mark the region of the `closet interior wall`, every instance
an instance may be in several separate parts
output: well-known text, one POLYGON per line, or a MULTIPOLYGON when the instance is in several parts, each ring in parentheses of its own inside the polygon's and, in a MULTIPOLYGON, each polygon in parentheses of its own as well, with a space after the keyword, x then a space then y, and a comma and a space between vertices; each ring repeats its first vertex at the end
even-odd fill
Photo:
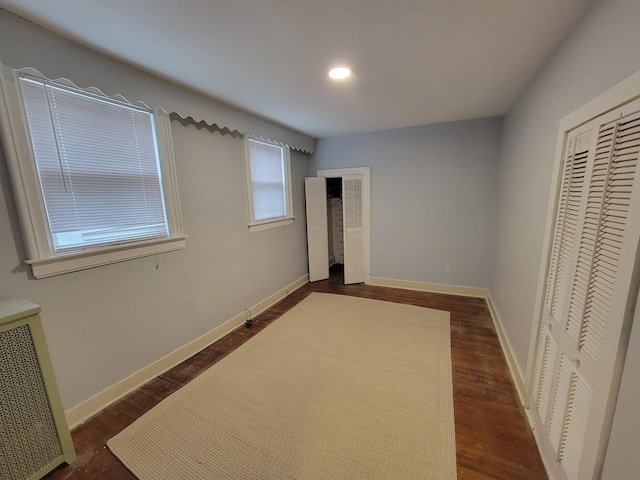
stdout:
POLYGON ((329 265, 340 264, 344 264, 344 241, 343 218, 342 189, 342 183, 341 178, 327 178, 327 211, 328 233, 329 265))

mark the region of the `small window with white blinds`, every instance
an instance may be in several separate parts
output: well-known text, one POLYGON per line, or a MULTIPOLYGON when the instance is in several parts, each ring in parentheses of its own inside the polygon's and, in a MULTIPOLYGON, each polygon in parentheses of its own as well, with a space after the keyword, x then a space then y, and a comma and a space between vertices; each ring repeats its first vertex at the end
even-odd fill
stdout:
POLYGON ((108 97, 96 89, 81 89, 67 81, 51 81, 32 70, 23 73, 0 64, 0 98, 7 114, 1 118, 3 139, 7 145, 7 159, 27 253, 26 263, 31 265, 35 277, 40 278, 183 248, 184 240, 171 138, 170 120, 166 112, 127 102, 123 97, 108 97))
POLYGON ((288 147, 247 138, 245 142, 245 158, 249 212, 249 228, 252 233, 289 224, 293 222, 291 192, 291 181, 289 152, 288 147))

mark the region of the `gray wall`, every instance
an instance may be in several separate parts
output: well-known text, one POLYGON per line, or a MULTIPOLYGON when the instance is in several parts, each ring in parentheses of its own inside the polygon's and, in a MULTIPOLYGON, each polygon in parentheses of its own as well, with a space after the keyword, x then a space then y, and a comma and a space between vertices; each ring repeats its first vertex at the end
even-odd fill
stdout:
MULTIPOLYGON (((590 7, 571 33, 527 88, 506 116, 500 177, 497 225, 491 272, 490 290, 520 365, 525 370, 532 324, 538 277, 541 267, 541 257, 558 129, 561 118, 580 107, 640 69, 640 30, 637 23, 640 18, 640 3, 636 0, 596 0, 590 7)), ((640 345, 640 325, 635 322, 603 478, 612 479, 635 478, 640 468, 640 456, 637 449, 637 434, 640 430, 640 421, 636 411, 640 401, 640 377, 637 373, 640 345)))
MULTIPOLYGON (((184 250, 34 281, 23 264, 24 253, 5 162, 0 149, 0 298, 16 297, 25 298, 42 306, 42 318, 65 409, 76 405, 235 316, 306 274, 307 268, 303 180, 307 171, 308 155, 292 152, 293 197, 295 220, 292 226, 249 235, 247 227, 247 207, 241 139, 197 128, 191 124, 173 121, 172 128, 183 217, 188 240, 184 250), (246 283, 252 283, 252 293, 246 293, 246 283)), ((29 26, 0 13, 0 59, 12 66, 31 66, 67 77, 82 85, 95 85, 107 92, 131 93, 145 90, 152 93, 160 106, 165 95, 194 95, 29 26)))
POLYGON ((371 273, 373 277, 471 287, 488 287, 490 255, 497 196, 497 179, 502 123, 500 118, 486 119, 448 123, 321 139, 317 141, 315 154, 309 168, 309 175, 314 175, 317 169, 372 166, 371 211, 378 223, 371 225, 371 273), (452 266, 451 274, 444 271, 447 264, 452 266))

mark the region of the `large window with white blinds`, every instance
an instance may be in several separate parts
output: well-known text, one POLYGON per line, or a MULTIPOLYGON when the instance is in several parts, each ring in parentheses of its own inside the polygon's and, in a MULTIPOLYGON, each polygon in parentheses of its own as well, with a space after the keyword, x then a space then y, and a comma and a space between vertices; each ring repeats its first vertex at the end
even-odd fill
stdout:
POLYGON ((3 68, 2 88, 13 135, 9 165, 27 245, 27 263, 32 264, 35 277, 42 277, 182 248, 184 241, 176 184, 169 118, 165 112, 126 102, 122 97, 113 98, 36 76, 3 68))
POLYGON ((291 195, 290 164, 288 147, 247 138, 245 142, 245 156, 249 210, 249 227, 252 233, 263 230, 289 224, 293 222, 291 195))
POLYGON ((80 92, 48 84, 40 80, 23 77, 21 83, 26 116, 54 250, 60 252, 104 244, 110 244, 142 239, 168 237, 168 228, 163 199, 160 164, 155 139, 154 117, 152 113, 136 107, 87 95, 80 92))

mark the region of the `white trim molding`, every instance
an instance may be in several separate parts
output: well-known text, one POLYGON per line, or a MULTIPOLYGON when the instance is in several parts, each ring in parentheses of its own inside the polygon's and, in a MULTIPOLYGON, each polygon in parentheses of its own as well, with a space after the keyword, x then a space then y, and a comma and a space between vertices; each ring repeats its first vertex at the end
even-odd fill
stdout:
MULTIPOLYGON (((605 113, 612 111, 640 98, 640 70, 614 86, 586 104, 561 119, 556 145, 553 172, 559 172, 563 155, 566 132, 585 124, 605 113)), ((540 327, 542 320, 542 310, 547 274, 547 266, 551 250, 551 240, 557 196, 560 185, 560 175, 553 174, 552 182, 547 209, 547 219, 545 223, 544 240, 536 294, 536 300, 531 328, 525 379, 527 386, 532 386, 540 327)))
POLYGON ((363 175, 363 209, 362 213, 363 239, 363 255, 365 275, 364 284, 372 284, 371 271, 371 252, 371 242, 370 237, 371 228, 370 224, 371 220, 371 167, 351 167, 345 168, 317 170, 317 177, 334 178, 339 178, 350 175, 363 175))
MULTIPOLYGON (((70 428, 74 428, 111 404, 143 385, 201 351, 242 325, 247 319, 247 312, 243 311, 217 327, 118 382, 76 406, 66 410, 65 415, 70 428)), ((252 317, 257 316, 291 293, 309 282, 308 274, 305 275, 260 302, 249 309, 252 317)))
POLYGON ((397 288, 409 290, 429 292, 472 297, 486 298, 487 290, 484 288, 459 286, 411 281, 392 279, 377 277, 371 277, 370 282, 373 285, 397 288))
MULTIPOLYGON (((574 287, 579 283, 575 258, 586 253, 584 264, 586 271, 597 269, 590 247, 584 253, 581 238, 593 236, 596 244, 607 235, 599 226, 594 235, 582 223, 587 197, 602 195, 606 198, 619 184, 608 179, 599 193, 594 166, 602 158, 606 159, 605 169, 614 169, 618 161, 616 152, 625 142, 618 133, 618 123, 636 121, 640 105, 640 72, 637 72, 560 120, 549 198, 526 366, 525 384, 528 389, 526 398, 530 422, 536 436, 542 459, 557 478, 600 478, 605 461, 633 320, 633 309, 636 304, 638 288, 638 240, 640 233, 637 177, 632 174, 624 187, 628 200, 622 205, 620 241, 613 255, 615 265, 607 281, 587 282, 590 288, 574 287), (587 351, 569 332, 567 311, 576 291, 586 306, 592 298, 597 298, 604 289, 613 291, 612 295, 605 294, 606 314, 589 324, 597 330, 598 344, 592 353, 576 354, 587 351), (583 200, 575 214, 581 219, 576 230, 571 235, 574 251, 564 261, 569 266, 568 279, 560 281, 567 293, 564 298, 555 294, 557 288, 548 287, 556 279, 550 266, 562 263, 554 249, 555 242, 565 243, 565 234, 556 228, 557 219, 567 208, 560 200, 568 195, 583 200), (582 134, 587 147, 583 148, 585 171, 584 187, 564 186, 564 167, 577 163, 577 148, 570 152, 582 134), (558 461, 558 438, 546 430, 551 416, 562 428, 562 435, 567 431, 581 431, 581 438, 567 443, 566 461, 558 461), (566 373, 579 380, 579 389, 589 394, 570 396, 566 405, 560 404, 557 413, 555 400, 568 395, 574 387, 566 383, 566 373), (575 399, 582 407, 581 419, 570 414, 575 399), (609 143, 602 140, 608 127, 613 129, 609 143), (535 378, 538 365, 543 373, 549 365, 549 374, 535 378), (552 315, 548 305, 558 300, 557 307, 552 315), (572 365, 562 368, 566 358, 571 358, 572 365), (551 344, 557 346, 550 351, 546 346, 551 344), (552 401, 553 411, 548 413, 552 401)), ((601 216, 604 203, 597 200, 595 215, 601 216)), ((578 330, 585 320, 577 318, 578 330)), ((634 152, 627 157, 636 160, 634 152)))
POLYGON ((524 375, 508 337, 503 323, 489 291, 487 289, 485 299, 491 315, 506 362, 512 377, 516 391, 520 402, 526 409, 528 396, 527 390, 525 386, 524 375))
POLYGON ((186 236, 163 239, 112 246, 94 250, 33 260, 25 260, 24 263, 30 265, 35 278, 40 279, 62 274, 96 267, 147 256, 161 254, 185 248, 186 236))

